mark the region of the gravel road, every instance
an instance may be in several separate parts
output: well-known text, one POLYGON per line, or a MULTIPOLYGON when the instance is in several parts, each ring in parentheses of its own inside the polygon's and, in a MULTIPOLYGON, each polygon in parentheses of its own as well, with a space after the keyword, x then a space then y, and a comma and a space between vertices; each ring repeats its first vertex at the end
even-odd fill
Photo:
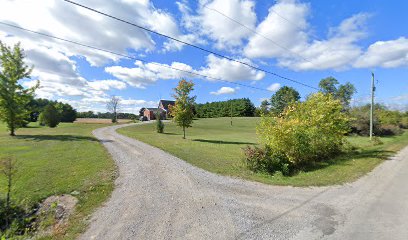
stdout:
POLYGON ((353 183, 340 186, 303 188, 272 186, 213 174, 195 167, 154 147, 116 133, 116 129, 127 126, 130 124, 96 129, 93 134, 104 144, 116 162, 120 173, 115 183, 116 187, 108 201, 94 213, 90 220, 90 226, 80 239, 299 239, 408 239, 408 153, 407 147, 395 157, 385 162, 368 175, 353 183))

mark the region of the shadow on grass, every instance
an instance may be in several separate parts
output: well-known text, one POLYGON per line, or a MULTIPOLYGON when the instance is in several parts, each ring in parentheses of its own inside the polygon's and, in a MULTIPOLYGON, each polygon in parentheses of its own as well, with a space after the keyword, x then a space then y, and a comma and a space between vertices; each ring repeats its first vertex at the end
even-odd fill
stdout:
POLYGON ((208 143, 221 144, 239 145, 256 145, 255 143, 249 142, 243 142, 229 141, 213 140, 197 139, 193 139, 192 141, 208 143))
POLYGON ((165 132, 161 134, 170 135, 180 135, 182 134, 172 133, 165 132))
POLYGON ((61 141, 98 141, 98 140, 92 137, 85 136, 69 135, 18 135, 14 137, 18 139, 24 139, 36 141, 46 141, 50 140, 61 141))
POLYGON ((303 167, 301 171, 309 172, 325 168, 334 165, 351 165, 353 160, 359 160, 364 159, 368 161, 372 159, 386 159, 392 156, 392 155, 396 153, 392 151, 382 150, 370 149, 372 150, 364 150, 360 152, 356 151, 348 153, 345 153, 329 161, 323 162, 316 162, 315 164, 303 167))

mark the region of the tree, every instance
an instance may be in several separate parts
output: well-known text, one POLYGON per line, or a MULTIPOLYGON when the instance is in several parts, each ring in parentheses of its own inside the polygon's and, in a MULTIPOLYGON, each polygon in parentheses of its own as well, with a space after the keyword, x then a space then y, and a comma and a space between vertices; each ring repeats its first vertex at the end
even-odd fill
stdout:
POLYGON ((173 120, 177 125, 183 128, 183 139, 185 139, 185 128, 191 127, 193 120, 194 115, 193 108, 196 96, 190 97, 189 95, 194 89, 194 84, 192 81, 188 82, 183 79, 178 83, 178 87, 174 88, 175 93, 173 96, 176 100, 174 106, 169 106, 170 112, 174 117, 173 120))
POLYGON ((25 64, 24 59, 25 55, 23 49, 20 48, 20 44, 16 44, 13 48, 7 46, 0 41, 0 119, 6 123, 11 136, 15 136, 15 130, 24 125, 24 123, 29 116, 28 105, 39 85, 38 83, 32 88, 25 89, 18 81, 25 78, 30 78, 30 74, 32 70, 29 66, 25 64))
POLYGON ((260 112, 263 114, 267 114, 269 112, 269 108, 270 104, 268 101, 269 100, 263 100, 261 103, 260 108, 260 112))
POLYGON ((40 115, 40 124, 43 124, 52 128, 57 127, 61 120, 61 115, 59 111, 51 104, 50 104, 45 107, 43 112, 40 115))
POLYGON ((107 107, 108 111, 112 112, 113 116, 112 117, 112 123, 116 123, 117 121, 117 114, 120 108, 120 98, 116 97, 117 96, 112 96, 108 103, 107 102, 107 107))
POLYGON ((294 88, 286 86, 285 86, 281 88, 271 97, 270 106, 270 110, 274 115, 278 115, 282 113, 289 104, 299 101, 300 97, 300 94, 294 88))
POLYGON ((340 86, 338 80, 332 77, 328 77, 323 79, 319 82, 319 87, 321 92, 325 94, 332 94, 334 98, 340 100, 344 109, 348 109, 351 101, 352 97, 356 91, 354 85, 348 82, 344 85, 340 84, 340 86))
POLYGON ((61 122, 71 122, 71 123, 75 121, 77 117, 77 112, 71 105, 64 103, 59 102, 57 103, 56 104, 56 109, 60 112, 61 118, 61 122))
POLYGON ((146 108, 142 107, 139 111, 139 116, 141 116, 139 117, 144 116, 144 112, 146 108))

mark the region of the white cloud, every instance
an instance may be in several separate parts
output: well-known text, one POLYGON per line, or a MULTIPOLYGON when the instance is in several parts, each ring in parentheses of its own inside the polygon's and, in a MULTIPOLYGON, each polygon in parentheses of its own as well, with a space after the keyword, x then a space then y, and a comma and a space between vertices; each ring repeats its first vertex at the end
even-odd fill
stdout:
MULTIPOLYGON (((123 54, 127 54, 127 48, 145 52, 154 50, 156 44, 149 34, 135 27, 131 27, 127 25, 65 2, 48 0, 38 1, 23 0, 19 1, 4 0, 0 9, 0 20, 34 30, 39 31, 102 48, 123 54)), ((178 38, 188 39, 194 42, 195 38, 187 37, 181 33, 178 24, 171 14, 165 11, 157 9, 150 1, 88 0, 86 5, 110 14, 139 24, 147 28, 178 38)), ((112 60, 117 61, 120 57, 107 53, 97 51, 24 32, 0 24, 0 32, 14 35, 21 39, 27 39, 36 44, 55 48, 69 56, 84 56, 86 60, 95 66, 103 65, 112 60)), ((170 42, 165 42, 163 47, 170 50, 174 44, 170 42)), ((182 46, 177 46, 178 50, 182 46)))
POLYGON ((351 65, 354 60, 358 58, 361 53, 361 49, 356 43, 366 36, 365 27, 365 23, 369 16, 368 14, 360 13, 343 20, 337 27, 330 28, 326 39, 320 40, 311 40, 311 28, 307 21, 310 14, 310 5, 293 0, 280 0, 270 8, 268 16, 257 26, 258 35, 251 36, 247 45, 244 49, 244 53, 247 57, 254 58, 276 58, 279 66, 297 70, 307 70, 340 69, 351 65))
POLYGON ((234 94, 236 91, 236 89, 229 87, 221 87, 221 88, 214 92, 215 91, 211 92, 210 93, 210 94, 215 95, 231 94, 234 94))
POLYGON ((253 34, 249 39, 248 45, 245 47, 244 52, 245 55, 252 58, 257 57, 275 57, 290 56, 287 49, 293 49, 298 47, 299 43, 303 43, 307 40, 307 36, 305 32, 308 25, 306 19, 306 18, 310 11, 309 4, 299 3, 296 1, 283 1, 279 1, 269 9, 269 13, 265 19, 257 26, 256 30, 259 34, 253 34), (285 16, 285 20, 281 17, 279 16, 285 16), (296 22, 295 26, 292 22, 296 22), (279 15, 276 14, 277 11, 279 15))
POLYGON ((88 86, 89 84, 93 89, 97 90, 101 90, 106 91, 112 89, 124 90, 127 86, 124 82, 116 80, 98 80, 96 81, 88 82, 88 86))
POLYGON ((385 41, 379 41, 374 43, 369 46, 367 50, 363 55, 358 58, 354 66, 358 68, 364 68, 377 67, 392 68, 404 66, 408 66, 408 38, 402 37, 395 40, 385 41))
POLYGON ((274 92, 278 90, 280 90, 278 89, 282 86, 281 85, 280 83, 274 83, 270 85, 267 89, 268 90, 274 92))
POLYGON ((206 36, 215 42, 215 47, 219 49, 227 49, 232 50, 233 47, 240 47, 242 44, 244 39, 251 35, 252 32, 248 29, 241 26, 222 15, 223 14, 233 19, 239 19, 239 22, 250 28, 254 28, 256 21, 256 14, 254 10, 255 4, 253 0, 215 0, 209 1, 205 0, 201 0, 198 3, 197 15, 193 15, 191 10, 185 2, 177 2, 179 9, 183 14, 183 20, 182 22, 185 27, 196 34, 206 36))
POLYGON ((186 71, 191 72, 193 71, 192 67, 184 63, 174 62, 170 65, 157 63, 155 62, 149 63, 145 63, 138 61, 135 62, 136 68, 129 68, 120 66, 116 66, 106 67, 105 70, 106 72, 111 74, 117 78, 122 80, 126 82, 130 85, 139 88, 143 88, 154 83, 160 79, 162 80, 173 79, 177 79, 185 77, 191 77, 191 74, 176 70, 170 68, 180 69, 186 71))
MULTIPOLYGON (((211 54, 207 58, 207 66, 200 69, 199 72, 201 74, 216 78, 220 78, 224 80, 233 81, 255 80, 256 81, 263 79, 265 77, 265 73, 260 71, 255 70, 245 65, 222 58, 219 58, 211 54)), ((247 63, 252 64, 249 59, 239 59, 242 61, 247 63)))
MULTIPOLYGON (((196 74, 209 76, 210 78, 205 79, 214 81, 211 77, 217 78, 230 81, 259 80, 263 79, 265 76, 265 72, 258 71, 244 65, 214 56, 211 54, 207 56, 207 65, 199 69, 194 69, 189 65, 178 62, 174 62, 169 65, 155 62, 145 63, 138 61, 135 62, 136 67, 132 68, 117 66, 106 67, 105 71, 119 79, 126 82, 130 85, 139 88, 143 88, 154 83, 159 80, 163 80, 187 78, 204 78, 196 74), (175 70, 176 69, 184 70, 183 71, 175 70)), ((244 59, 241 61, 251 63, 248 59, 244 59)))

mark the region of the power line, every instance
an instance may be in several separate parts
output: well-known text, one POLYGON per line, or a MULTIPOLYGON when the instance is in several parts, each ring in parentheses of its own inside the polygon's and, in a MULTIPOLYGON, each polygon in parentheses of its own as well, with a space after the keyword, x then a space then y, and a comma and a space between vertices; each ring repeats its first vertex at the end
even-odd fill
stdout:
POLYGON ((52 35, 28 29, 18 26, 0 21, 0 24, 10 27, 36 34, 46 37, 51 38, 62 41, 77 45, 88 48, 100 51, 119 56, 143 62, 178 71, 198 76, 218 81, 226 82, 232 84, 240 86, 254 89, 259 90, 273 92, 267 89, 239 83, 218 78, 199 73, 181 69, 167 65, 162 64, 148 61, 141 59, 125 54, 119 53, 101 48, 82 43, 66 39, 52 35))
POLYGON ((242 61, 234 59, 230 57, 224 55, 204 48, 182 40, 167 35, 147 28, 139 25, 120 18, 114 16, 97 10, 93 8, 83 5, 73 1, 67 0, 62 0, 68 3, 75 5, 88 10, 102 15, 113 19, 130 25, 146 31, 155 34, 172 40, 183 44, 200 50, 217 56, 246 66, 256 70, 261 71, 280 78, 286 80, 293 82, 298 84, 315 90, 319 90, 319 89, 290 78, 285 77, 279 74, 263 69, 242 61))
POLYGON ((203 7, 210 10, 215 12, 223 16, 233 22, 243 27, 257 35, 260 36, 269 41, 275 45, 287 51, 288 51, 302 59, 314 65, 314 63, 310 60, 297 53, 286 47, 281 45, 275 41, 268 37, 249 27, 244 24, 233 18, 214 8, 211 8, 203 4, 199 4, 203 7))

